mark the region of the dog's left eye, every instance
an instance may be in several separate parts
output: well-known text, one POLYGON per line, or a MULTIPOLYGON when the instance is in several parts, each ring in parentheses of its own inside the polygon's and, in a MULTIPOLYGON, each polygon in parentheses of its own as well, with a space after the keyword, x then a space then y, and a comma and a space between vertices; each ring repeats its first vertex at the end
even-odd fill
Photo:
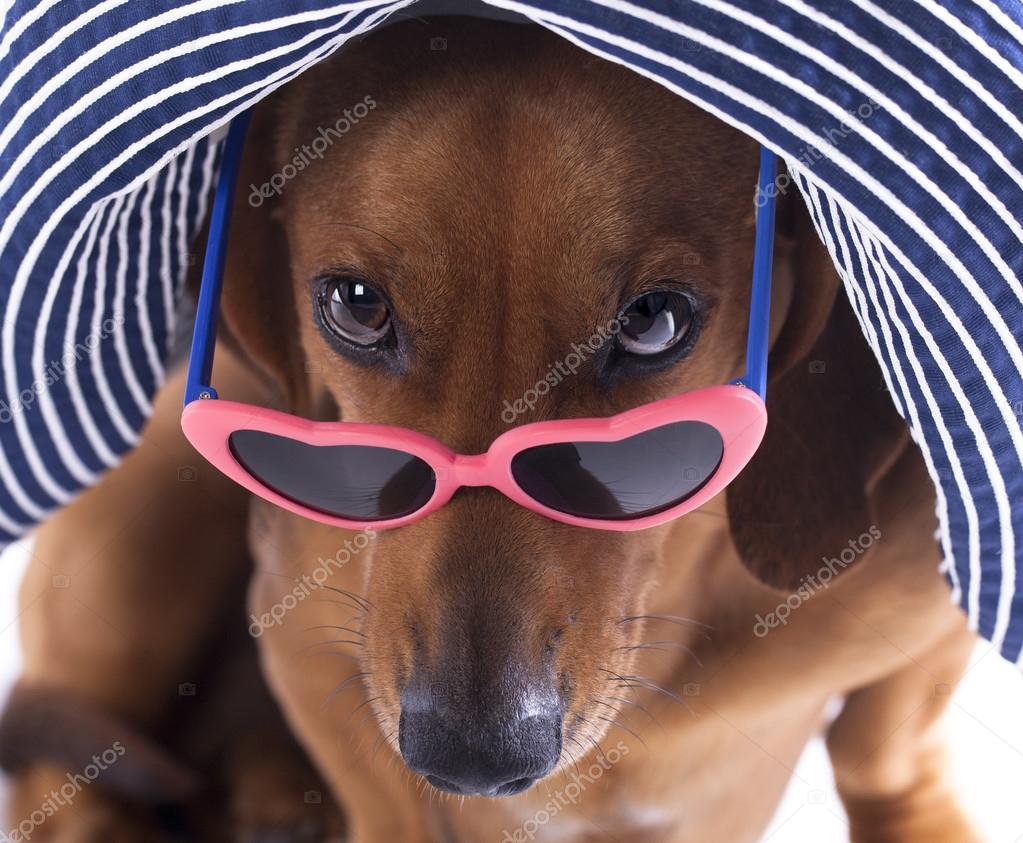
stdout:
POLYGON ((356 278, 338 278, 324 281, 320 289, 319 300, 321 314, 324 324, 343 339, 361 346, 371 346, 377 344, 391 332, 391 308, 382 293, 364 280, 356 278))
POLYGON ((671 291, 658 291, 639 296, 622 310, 619 316, 622 326, 618 336, 618 343, 624 351, 637 355, 654 355, 676 346, 689 335, 694 321, 694 311, 691 299, 683 293, 671 291))

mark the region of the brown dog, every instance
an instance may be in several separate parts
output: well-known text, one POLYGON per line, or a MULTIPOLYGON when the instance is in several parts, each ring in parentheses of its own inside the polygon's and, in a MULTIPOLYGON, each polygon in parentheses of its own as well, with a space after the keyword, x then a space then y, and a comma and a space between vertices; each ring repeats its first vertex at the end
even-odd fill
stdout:
MULTIPOLYGON (((351 841, 669 841, 737 843, 757 840, 829 698, 846 695, 827 742, 856 843, 970 843, 977 840, 949 790, 937 726, 973 641, 938 572, 932 485, 887 395, 824 250, 795 195, 783 198, 776 255, 768 435, 755 459, 722 497, 668 526, 631 534, 590 531, 548 521, 485 489, 463 489, 448 506, 420 522, 369 539, 294 517, 256 499, 251 505, 250 544, 256 567, 248 598, 266 675, 293 729, 340 801, 351 841), (296 587, 325 565, 331 577, 322 591, 296 587), (443 800, 437 791, 509 797, 443 800)), ((448 19, 399 24, 313 69, 256 109, 239 183, 259 186, 357 102, 375 106, 340 140, 265 203, 238 196, 222 315, 231 340, 278 391, 280 406, 310 419, 378 422, 415 428, 466 454, 484 450, 509 425, 501 414, 573 349, 633 302, 686 301, 687 316, 671 349, 648 357, 614 336, 516 422, 608 414, 741 375, 752 260, 756 144, 656 85, 533 27, 448 19), (355 323, 320 307, 353 278, 372 291, 355 323)), ((159 569, 172 578, 180 550, 161 547, 159 569)), ((225 527, 213 509, 194 518, 225 527)))

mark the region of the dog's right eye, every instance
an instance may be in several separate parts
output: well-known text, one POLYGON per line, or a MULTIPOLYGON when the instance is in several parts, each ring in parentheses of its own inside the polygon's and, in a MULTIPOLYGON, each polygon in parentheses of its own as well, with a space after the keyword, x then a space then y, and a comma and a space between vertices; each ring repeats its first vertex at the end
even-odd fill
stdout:
POLYGON ((321 318, 325 326, 342 339, 359 346, 367 347, 376 345, 391 333, 391 308, 383 294, 365 280, 357 278, 342 277, 323 280, 318 295, 321 318))

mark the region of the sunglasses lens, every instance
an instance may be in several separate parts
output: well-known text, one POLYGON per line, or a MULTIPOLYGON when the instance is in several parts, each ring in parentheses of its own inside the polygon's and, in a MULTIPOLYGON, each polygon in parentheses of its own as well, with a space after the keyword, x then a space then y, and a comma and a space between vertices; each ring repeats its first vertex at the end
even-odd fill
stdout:
POLYGON ((656 514, 683 502, 702 488, 717 470, 723 456, 723 442, 720 434, 713 426, 697 421, 682 421, 658 427, 615 442, 582 442, 542 445, 522 451, 512 459, 512 475, 524 492, 546 507, 578 517, 605 520, 629 520, 656 514))
POLYGON ((436 477, 431 467, 419 458, 401 451, 386 448, 349 445, 315 446, 261 431, 239 429, 229 436, 229 446, 235 458, 250 474, 272 490, 291 501, 326 514, 351 520, 370 521, 396 518, 415 512, 428 502, 436 488, 436 477))

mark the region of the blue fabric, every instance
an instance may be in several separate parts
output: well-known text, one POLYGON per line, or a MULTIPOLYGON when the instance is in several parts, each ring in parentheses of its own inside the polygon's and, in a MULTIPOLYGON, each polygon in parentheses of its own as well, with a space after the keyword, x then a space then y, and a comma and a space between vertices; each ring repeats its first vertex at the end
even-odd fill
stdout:
MULTIPOLYGON (((538 0, 526 4, 497 0, 491 5, 517 11, 593 52, 649 76, 768 145, 786 159, 794 185, 804 196, 838 269, 897 406, 908 422, 938 490, 939 536, 953 598, 962 603, 973 625, 1014 662, 1023 650, 1023 505, 1023 350, 1023 8, 1014 0, 646 0, 538 0)), ((14 0, 0 27, 0 372, 0 541, 21 535, 92 482, 134 445, 164 371, 191 242, 203 218, 226 120, 406 4, 203 0, 171 8, 151 0, 14 0)))

